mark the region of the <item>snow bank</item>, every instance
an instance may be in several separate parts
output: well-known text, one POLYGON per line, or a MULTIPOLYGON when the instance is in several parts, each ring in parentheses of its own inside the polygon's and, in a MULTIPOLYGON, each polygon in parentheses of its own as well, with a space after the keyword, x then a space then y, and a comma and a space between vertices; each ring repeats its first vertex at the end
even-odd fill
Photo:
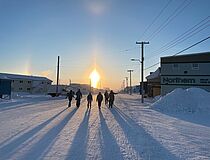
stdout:
POLYGON ((154 103, 152 104, 152 108, 156 109, 157 110, 168 112, 181 112, 188 113, 201 112, 210 113, 210 93, 202 89, 198 88, 193 88, 185 89, 179 88, 177 89, 176 89, 166 95, 162 97, 154 103))

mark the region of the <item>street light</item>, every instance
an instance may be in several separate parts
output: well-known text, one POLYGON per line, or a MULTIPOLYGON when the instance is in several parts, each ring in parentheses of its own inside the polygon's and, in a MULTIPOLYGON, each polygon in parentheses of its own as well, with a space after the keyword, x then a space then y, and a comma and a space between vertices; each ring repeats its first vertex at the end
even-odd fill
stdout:
MULTIPOLYGON (((131 58, 131 61, 136 61, 140 63, 138 64, 141 64, 141 63, 140 59, 135 58, 131 58)), ((141 89, 140 91, 141 83, 140 79, 141 75, 141 69, 139 71, 140 71, 139 84, 140 85, 139 88, 139 94, 141 94, 141 89)), ((140 69, 141 67, 141 65, 140 65, 140 69)))
POLYGON ((140 59, 131 58, 131 61, 139 61, 137 62, 141 63, 140 59))

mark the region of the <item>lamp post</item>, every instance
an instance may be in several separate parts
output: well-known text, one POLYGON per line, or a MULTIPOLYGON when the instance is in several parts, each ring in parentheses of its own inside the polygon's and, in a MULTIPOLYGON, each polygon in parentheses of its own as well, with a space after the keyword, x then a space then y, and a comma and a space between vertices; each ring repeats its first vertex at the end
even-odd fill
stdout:
MULTIPOLYGON (((141 94, 140 87, 141 87, 141 83, 140 79, 141 75, 141 70, 142 69, 138 70, 140 71, 139 84, 140 85, 139 88, 139 94, 141 94)), ((138 64, 141 64, 141 63, 140 59, 132 58, 131 61, 136 61, 140 63, 138 64)), ((140 67, 141 68, 141 66, 142 65, 139 65, 140 67)))

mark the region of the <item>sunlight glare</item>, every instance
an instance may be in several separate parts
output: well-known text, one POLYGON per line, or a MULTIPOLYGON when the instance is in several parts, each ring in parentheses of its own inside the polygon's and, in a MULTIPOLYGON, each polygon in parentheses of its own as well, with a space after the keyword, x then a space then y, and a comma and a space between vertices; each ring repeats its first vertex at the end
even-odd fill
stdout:
POLYGON ((100 79, 100 75, 99 74, 96 70, 95 68, 91 73, 89 77, 91 80, 91 86, 95 88, 97 88, 98 83, 100 79))

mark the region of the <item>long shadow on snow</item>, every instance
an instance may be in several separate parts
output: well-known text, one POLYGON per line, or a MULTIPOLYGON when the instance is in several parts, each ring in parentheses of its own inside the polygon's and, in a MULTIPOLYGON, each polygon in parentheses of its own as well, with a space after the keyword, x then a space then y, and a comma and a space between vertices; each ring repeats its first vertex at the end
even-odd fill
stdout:
POLYGON ((46 126, 57 117, 64 112, 67 108, 65 108, 65 109, 61 111, 52 117, 50 118, 46 121, 42 123, 25 133, 10 142, 6 145, 0 147, 0 154, 2 159, 9 159, 17 150, 18 152, 18 148, 22 145, 23 145, 23 143, 29 140, 37 133, 46 126))
POLYGON ((18 108, 22 108, 28 106, 36 104, 39 102, 43 102, 53 100, 61 100, 65 98, 61 97, 53 99, 52 97, 45 97, 41 98, 29 98, 25 100, 17 101, 19 102, 12 102, 4 104, 2 104, 2 107, 0 102, 0 112, 14 109, 18 108), (33 101, 30 101, 31 100, 33 101))
POLYGON ((143 159, 171 159, 176 160, 180 159, 178 158, 165 148, 156 140, 149 134, 145 131, 143 127, 141 127, 133 120, 128 116, 122 112, 119 108, 115 107, 112 110, 111 108, 111 112, 122 129, 127 138, 130 143, 143 159))
POLYGON ((120 149, 114 137, 111 133, 105 121, 105 119, 101 111, 99 109, 99 114, 101 127, 100 131, 102 148, 102 159, 110 159, 110 154, 112 158, 113 159, 123 159, 122 155, 120 151, 120 149))
POLYGON ((32 148, 24 155, 22 159, 27 159, 25 160, 32 159, 43 159, 46 154, 47 154, 46 151, 50 151, 47 149, 55 142, 56 138, 61 131, 66 125, 76 112, 77 110, 77 108, 74 108, 71 112, 66 115, 59 123, 48 131, 36 144, 34 144, 32 148))
POLYGON ((17 136, 22 134, 22 132, 26 131, 28 127, 25 128, 19 131, 10 137, 6 139, 0 143, 0 146, 2 146, 12 139, 16 137, 17 137, 17 136))
POLYGON ((84 117, 76 133, 71 146, 68 151, 67 155, 68 156, 64 159, 69 160, 73 159, 78 160, 84 160, 86 156, 86 150, 88 139, 88 125, 90 114, 90 110, 87 109, 85 113, 84 117))

